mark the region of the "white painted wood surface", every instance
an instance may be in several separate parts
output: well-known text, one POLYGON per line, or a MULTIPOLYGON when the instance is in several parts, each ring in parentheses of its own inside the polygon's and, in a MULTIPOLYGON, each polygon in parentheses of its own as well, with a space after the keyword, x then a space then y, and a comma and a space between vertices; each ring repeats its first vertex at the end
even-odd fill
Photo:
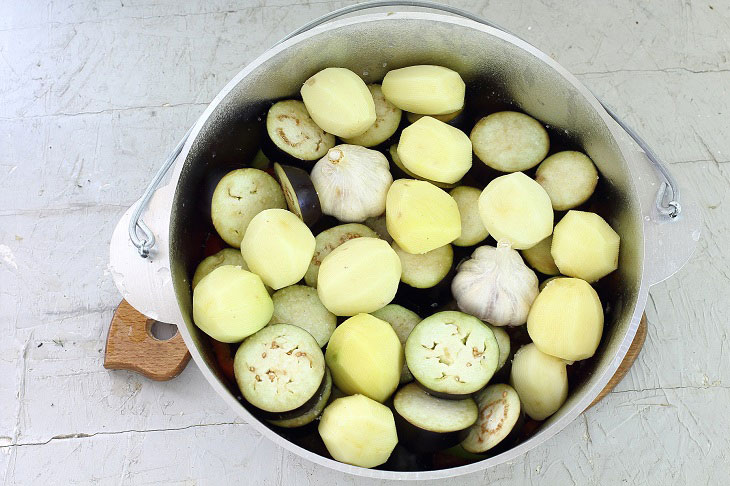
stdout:
MULTIPOLYGON (((193 363, 173 382, 155 383, 128 372, 108 372, 101 367, 106 328, 119 298, 106 267, 110 235, 119 217, 138 196, 167 153, 214 95, 241 67, 289 31, 312 18, 350 2, 283 0, 176 0, 9 0, 0 3, 0 333, 0 476, 4 484, 227 484, 296 485, 385 484, 340 475, 302 460, 268 442, 243 423, 211 391, 193 363)), ((442 483, 446 485, 507 484, 727 484, 730 473, 730 347, 727 343, 730 312, 730 217, 730 4, 726 0, 637 2, 625 0, 602 1, 450 1, 518 32, 562 63, 628 119, 671 165, 682 185, 695 193, 703 208, 703 236, 696 256, 678 275, 653 289, 648 309, 649 337, 640 359, 617 390, 546 444, 512 463, 442 483)))

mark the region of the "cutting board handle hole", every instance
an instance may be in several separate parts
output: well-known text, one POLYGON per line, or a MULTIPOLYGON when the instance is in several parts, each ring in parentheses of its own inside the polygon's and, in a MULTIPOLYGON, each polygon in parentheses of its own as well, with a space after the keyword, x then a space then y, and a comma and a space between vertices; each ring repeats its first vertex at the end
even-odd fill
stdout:
POLYGON ((176 325, 161 322, 151 319, 149 319, 147 323, 147 333, 153 338, 159 341, 167 341, 171 339, 177 335, 178 331, 176 325))

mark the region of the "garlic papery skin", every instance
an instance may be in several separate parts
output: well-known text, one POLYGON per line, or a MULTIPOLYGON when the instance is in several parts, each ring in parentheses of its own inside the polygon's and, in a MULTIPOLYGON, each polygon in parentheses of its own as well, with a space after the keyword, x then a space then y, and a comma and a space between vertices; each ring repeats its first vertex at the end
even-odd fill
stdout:
POLYGON ((531 306, 538 294, 538 279, 534 271, 525 265, 520 254, 505 241, 500 241, 496 247, 484 245, 476 249, 470 259, 460 264, 455 277, 452 282, 452 293, 460 310, 479 318, 495 326, 518 326, 525 323, 531 306))
POLYGON ((393 180, 386 157, 378 151, 355 145, 342 144, 331 148, 326 155, 315 164, 310 176, 320 201, 322 212, 344 222, 361 222, 370 217, 377 217, 385 212, 386 196, 393 180))

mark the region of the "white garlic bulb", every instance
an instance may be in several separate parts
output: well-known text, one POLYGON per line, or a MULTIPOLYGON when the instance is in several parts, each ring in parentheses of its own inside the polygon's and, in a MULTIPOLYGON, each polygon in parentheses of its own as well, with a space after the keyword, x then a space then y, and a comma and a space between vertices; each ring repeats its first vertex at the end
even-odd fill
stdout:
POLYGON ((470 259, 460 264, 452 284, 452 293, 460 310, 479 318, 495 326, 519 326, 526 322, 529 310, 538 293, 538 280, 535 272, 525 265, 519 253, 511 248, 508 242, 500 241, 496 247, 482 246, 476 249, 470 259))
POLYGON ((315 164, 310 176, 318 195, 323 213, 334 217, 343 222, 361 222, 370 217, 377 217, 385 212, 386 196, 393 180, 386 157, 378 151, 355 145, 342 144, 331 148, 326 155, 315 164))

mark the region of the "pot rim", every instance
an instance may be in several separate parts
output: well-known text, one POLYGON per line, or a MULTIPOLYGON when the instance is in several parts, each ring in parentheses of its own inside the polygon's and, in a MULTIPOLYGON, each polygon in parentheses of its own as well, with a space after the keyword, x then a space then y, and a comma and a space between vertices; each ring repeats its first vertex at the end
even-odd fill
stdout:
MULTIPOLYGON (((561 431, 588 407, 611 378, 622 361, 633 340, 646 304, 649 286, 645 277, 645 243, 638 245, 641 250, 642 276, 632 317, 624 336, 610 363, 599 371, 600 376, 573 407, 561 417, 524 442, 502 453, 471 464, 451 468, 425 471, 389 471, 363 468, 346 464, 316 454, 293 443, 271 430, 243 407, 208 367, 186 325, 177 326, 194 360, 206 379, 217 392, 243 419, 260 433, 280 446, 314 463, 338 471, 363 477, 394 480, 429 480, 460 476, 482 470, 517 458, 551 438, 561 431)), ((356 24, 391 19, 412 19, 448 23, 478 30, 486 34, 497 37, 526 51, 542 61, 568 81, 591 105, 607 126, 629 168, 638 151, 628 145, 625 133, 619 129, 592 93, 573 75, 542 51, 513 35, 475 21, 449 15, 420 12, 402 11, 364 14, 332 21, 295 36, 268 49, 249 63, 217 94, 194 125, 178 159, 184 161, 175 165, 169 184, 177 185, 192 146, 206 122, 236 85, 264 62, 292 46, 327 31, 356 24)), ((631 180, 630 189, 638 200, 638 194, 636 184, 631 180)))

